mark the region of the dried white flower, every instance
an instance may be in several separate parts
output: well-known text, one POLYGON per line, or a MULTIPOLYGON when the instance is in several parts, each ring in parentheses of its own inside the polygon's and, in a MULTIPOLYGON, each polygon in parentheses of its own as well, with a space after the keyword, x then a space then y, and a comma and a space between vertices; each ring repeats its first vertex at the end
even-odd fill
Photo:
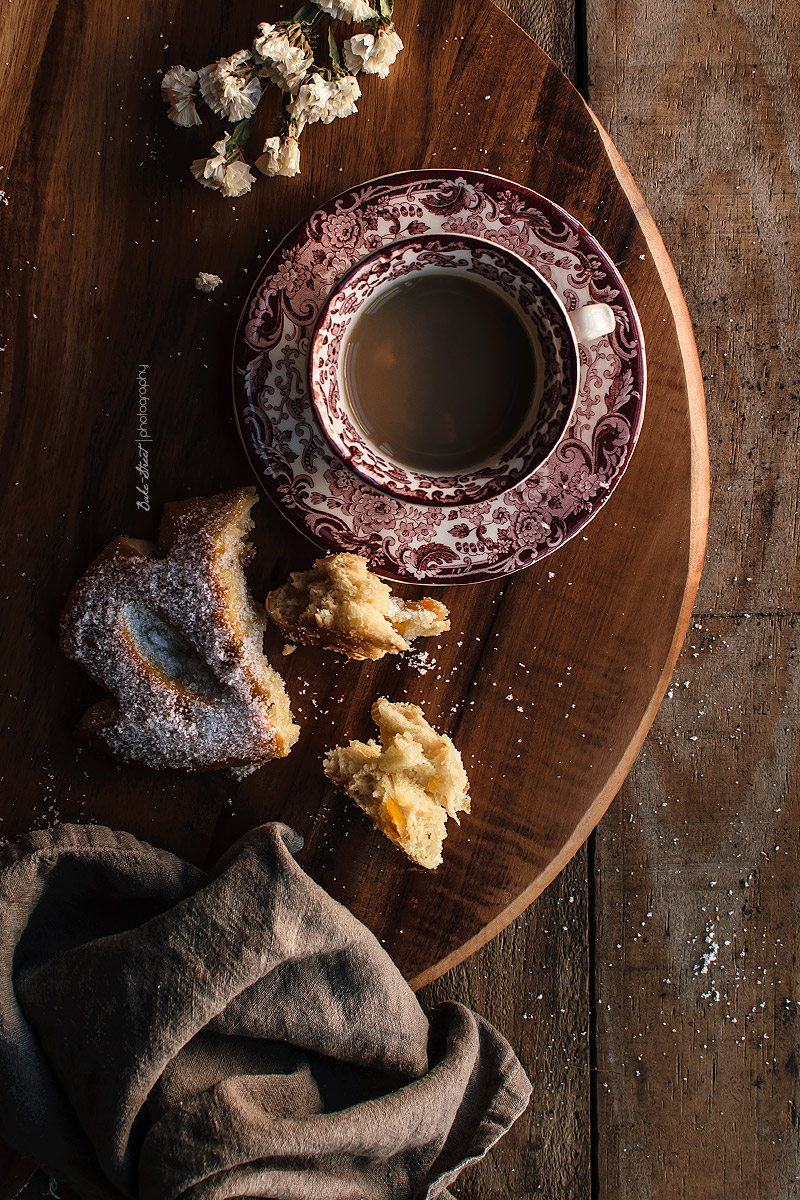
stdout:
POLYGON ((226 156, 227 148, 227 138, 223 138, 212 146, 216 154, 208 158, 194 160, 191 165, 192 174, 203 186, 220 191, 227 197, 236 197, 250 191, 255 178, 251 173, 248 165, 240 159, 228 160, 226 156))
POLYGON ((333 18, 349 22, 360 22, 375 18, 379 15, 371 8, 367 0, 315 0, 317 6, 333 18))
POLYGON ((337 118, 350 116, 357 112, 356 103, 361 93, 357 80, 352 76, 341 76, 329 81, 316 71, 309 81, 302 85, 288 107, 289 114, 297 123, 299 133, 305 125, 320 121, 327 125, 337 118))
POLYGON ((182 101, 177 105, 170 106, 167 111, 167 117, 177 125, 183 127, 190 127, 202 124, 201 118, 193 101, 182 101))
POLYGON ((220 191, 225 197, 234 198, 249 192, 256 178, 251 172, 247 163, 240 159, 227 163, 220 191))
POLYGON ((195 280, 195 289, 204 293, 210 293, 222 283, 222 278, 216 274, 200 271, 195 280))
POLYGON ((200 90, 204 100, 212 110, 232 123, 251 116, 261 98, 262 93, 261 84, 257 77, 239 74, 245 61, 250 58, 249 50, 242 50, 227 58, 222 58, 217 62, 200 69, 198 73, 200 90))
POLYGON ((181 65, 175 65, 163 74, 161 86, 162 94, 167 103, 175 104, 182 99, 193 99, 195 95, 195 89, 197 82, 197 72, 187 69, 181 65))
POLYGON ((269 22, 261 22, 258 26, 259 34, 253 42, 253 54, 260 59, 276 57, 279 53, 282 57, 283 38, 288 45, 288 38, 284 30, 269 22))
POLYGON ((336 91, 332 101, 333 114, 334 118, 343 118, 357 113, 356 102, 361 96, 360 86, 353 75, 339 76, 335 81, 336 91))
POLYGON ((190 100, 181 100, 175 105, 170 105, 167 111, 167 115, 170 120, 177 125, 183 127, 190 127, 202 124, 202 122, 194 102, 190 100))
POLYGON ((209 107, 215 112, 219 112, 218 101, 218 93, 219 89, 216 80, 216 76, 217 62, 199 69, 198 73, 199 87, 202 98, 209 107))
POLYGON ((251 51, 248 48, 235 52, 226 60, 219 61, 227 61, 228 68, 233 71, 240 69, 251 58, 251 51))
POLYGON ((275 136, 267 139, 264 145, 262 156, 256 160, 255 165, 261 172, 268 176, 280 176, 293 177, 300 173, 300 152, 297 138, 290 136, 281 137, 275 136))
POLYGON ((284 30, 263 21, 258 27, 261 35, 253 42, 253 51, 270 80, 283 90, 294 93, 300 85, 305 75, 313 62, 313 56, 306 45, 293 45, 284 30))
POLYGON ((202 124, 195 103, 195 89, 198 78, 197 72, 185 68, 180 64, 169 69, 163 76, 161 87, 162 97, 169 106, 167 116, 177 125, 187 127, 202 124))
POLYGON ((225 170, 226 158, 227 138, 223 138, 212 146, 216 154, 208 158, 200 158, 192 162, 191 167, 192 174, 203 186, 217 190, 221 188, 225 170))
POLYGON ((403 43, 394 29, 381 28, 376 36, 370 33, 355 35, 343 43, 344 61, 349 70, 355 74, 361 69, 368 74, 373 73, 385 79, 388 75, 390 66, 395 62, 398 54, 403 48, 403 43))
POLYGON ((223 100, 227 121, 237 122, 252 115, 261 98, 262 90, 259 79, 255 76, 246 83, 233 75, 226 82, 224 87, 223 100))

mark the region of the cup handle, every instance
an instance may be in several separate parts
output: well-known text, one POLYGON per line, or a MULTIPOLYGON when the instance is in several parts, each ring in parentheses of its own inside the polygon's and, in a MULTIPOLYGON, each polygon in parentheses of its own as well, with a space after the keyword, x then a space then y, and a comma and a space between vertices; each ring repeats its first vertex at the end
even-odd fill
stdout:
POLYGON ((584 306, 568 314, 571 323, 578 343, 590 343, 612 332, 616 324, 615 314, 610 306, 604 303, 592 303, 584 306))

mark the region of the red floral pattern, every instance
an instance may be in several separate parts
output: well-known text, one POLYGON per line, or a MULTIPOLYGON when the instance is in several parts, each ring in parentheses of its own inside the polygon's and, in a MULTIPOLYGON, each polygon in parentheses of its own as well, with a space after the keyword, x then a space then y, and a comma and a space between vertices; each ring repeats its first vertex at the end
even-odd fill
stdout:
POLYGON ((583 227, 555 204, 519 185, 479 172, 427 170, 384 176, 331 200, 291 232, 263 269, 240 322, 234 353, 235 406, 243 441, 259 482, 294 522, 326 549, 362 552, 380 574, 403 581, 441 584, 497 578, 527 567, 578 533, 605 503, 630 460, 644 415, 646 371, 641 327, 630 296, 611 260, 583 227), (309 339, 325 297, 341 275, 372 250, 401 238, 450 230, 477 235, 522 255, 554 286, 568 311, 588 303, 607 302, 618 317, 615 332, 581 349, 581 389, 572 425, 548 461, 517 487, 483 503, 441 508, 410 503, 374 490, 338 460, 318 428, 306 387, 309 339))

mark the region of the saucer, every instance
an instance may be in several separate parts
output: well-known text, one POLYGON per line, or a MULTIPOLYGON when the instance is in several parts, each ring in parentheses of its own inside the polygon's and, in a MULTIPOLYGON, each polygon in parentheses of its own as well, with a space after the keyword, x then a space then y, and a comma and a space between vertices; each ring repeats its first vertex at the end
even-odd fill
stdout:
POLYGON ((234 345, 234 404, 241 437, 260 485, 295 525, 328 552, 349 551, 363 555, 380 575, 403 582, 446 585, 496 579, 528 567, 574 537, 606 502, 630 460, 642 424, 645 402, 646 372, 642 329, 627 287, 606 253, 584 227, 553 202, 516 183, 480 172, 447 170, 405 171, 369 181, 330 200, 291 231, 268 261, 255 284, 240 321, 234 345), (440 508, 412 503, 376 490, 347 467, 333 451, 319 428, 307 390, 309 339, 329 291, 346 272, 373 250, 422 233, 458 233, 485 239, 514 252, 535 267, 553 287, 568 311, 596 302, 608 303, 617 315, 616 331, 580 348, 581 383, 573 421, 551 457, 521 484, 489 500, 440 508))

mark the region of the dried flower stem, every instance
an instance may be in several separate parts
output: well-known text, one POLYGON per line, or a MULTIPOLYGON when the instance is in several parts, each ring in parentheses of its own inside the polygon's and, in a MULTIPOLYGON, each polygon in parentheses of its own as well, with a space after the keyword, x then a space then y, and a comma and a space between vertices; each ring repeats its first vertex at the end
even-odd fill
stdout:
POLYGON ((307 124, 330 122, 356 113, 361 90, 355 77, 360 71, 385 77, 403 45, 393 26, 393 0, 353 0, 307 0, 289 22, 261 23, 251 49, 240 50, 195 72, 178 65, 164 74, 161 93, 169 106, 167 115, 177 125, 190 126, 202 123, 196 106, 201 103, 234 128, 214 144, 212 156, 192 162, 192 174, 202 185, 232 197, 249 191, 254 180, 241 150, 251 134, 251 119, 262 97, 265 84, 280 87, 282 94, 275 135, 268 139, 255 165, 265 174, 292 176, 299 173, 299 148, 297 140, 307 124), (366 25, 367 31, 348 38, 340 49, 331 23, 333 19, 366 25), (315 60, 320 37, 317 25, 324 15, 328 17, 326 43, 329 65, 319 65, 315 60))

